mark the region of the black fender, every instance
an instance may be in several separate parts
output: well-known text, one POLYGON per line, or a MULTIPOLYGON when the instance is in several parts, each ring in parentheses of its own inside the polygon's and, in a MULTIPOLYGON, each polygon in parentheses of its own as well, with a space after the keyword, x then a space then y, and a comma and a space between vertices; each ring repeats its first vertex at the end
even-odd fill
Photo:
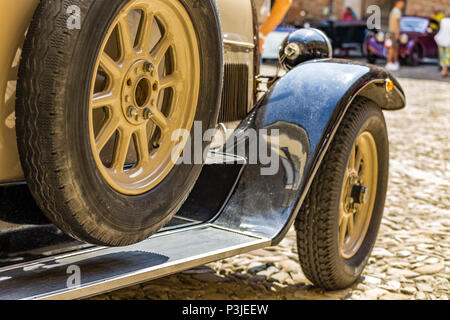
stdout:
MULTIPOLYGON (((270 238, 275 246, 281 241, 293 223, 306 196, 317 171, 346 112, 356 97, 362 96, 372 100, 384 110, 398 110, 405 107, 405 96, 399 82, 384 69, 370 65, 342 60, 329 59, 304 63, 295 68, 273 85, 237 129, 233 138, 236 145, 247 143, 251 136, 250 129, 279 129, 279 147, 271 146, 272 152, 276 152, 279 162, 279 169, 275 174, 263 175, 261 170, 267 170, 270 165, 266 163, 246 164, 232 176, 236 181, 233 192, 226 197, 226 201, 212 222, 215 225, 262 237, 270 238), (395 87, 388 89, 387 85, 390 79, 395 87)), ((214 166, 210 167, 209 177, 215 177, 214 182, 216 186, 214 190, 218 192, 225 183, 225 179, 232 179, 227 175, 223 175, 224 169, 222 165, 217 167, 214 174, 214 166)), ((247 154, 235 156, 249 160, 248 149, 247 154)))

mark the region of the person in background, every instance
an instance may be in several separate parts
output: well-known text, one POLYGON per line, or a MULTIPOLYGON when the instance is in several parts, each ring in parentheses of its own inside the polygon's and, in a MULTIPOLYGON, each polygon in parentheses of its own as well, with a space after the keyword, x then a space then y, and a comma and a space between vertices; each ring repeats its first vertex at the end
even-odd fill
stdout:
POLYGON ((259 30, 260 48, 260 52, 263 52, 264 42, 265 38, 282 22, 292 4, 293 0, 275 0, 271 2, 273 3, 272 8, 270 15, 266 20, 261 26, 259 30))
POLYGON ((444 17, 445 19, 445 14, 439 9, 438 8, 434 8, 434 13, 431 18, 435 20, 436 20, 439 24, 444 17))
POLYGON ((388 57, 387 62, 386 69, 390 71, 397 71, 401 68, 398 59, 398 51, 400 35, 400 23, 402 16, 402 11, 405 6, 405 1, 397 1, 395 6, 392 10, 389 17, 389 29, 386 38, 386 42, 385 44, 388 49, 388 57))
POLYGON ((430 17, 437 22, 437 24, 433 22, 432 21, 431 25, 430 25, 433 30, 439 30, 439 26, 442 19, 445 18, 445 14, 440 10, 436 8, 433 9, 434 14, 430 17))
POLYGON ((350 21, 357 20, 357 17, 355 13, 351 7, 347 7, 344 11, 341 20, 346 21, 350 21))
POLYGON ((435 37, 436 43, 438 44, 440 53, 440 63, 442 67, 442 77, 448 77, 448 69, 450 65, 450 18, 443 18, 441 21, 440 29, 439 33, 435 37))

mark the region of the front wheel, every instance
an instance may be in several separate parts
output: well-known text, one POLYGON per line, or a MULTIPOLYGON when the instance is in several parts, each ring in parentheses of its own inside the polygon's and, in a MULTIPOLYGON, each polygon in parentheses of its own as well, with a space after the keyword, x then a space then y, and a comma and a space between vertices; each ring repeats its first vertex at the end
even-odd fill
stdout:
POLYGON ((416 45, 413 49, 411 53, 406 59, 408 65, 413 66, 417 66, 420 64, 421 56, 421 51, 420 47, 416 45))
MULTIPOLYGON (((129 245, 146 239, 171 219, 189 195, 202 169, 201 161, 190 161, 176 166, 181 153, 194 132, 194 121, 200 122, 203 131, 216 126, 222 85, 223 47, 217 9, 214 0, 203 1, 200 6, 196 0, 110 0, 106 1, 84 0, 40 1, 28 31, 19 74, 16 111, 18 143, 22 164, 31 193, 48 218, 69 235, 86 242, 100 245, 115 246, 129 245), (81 29, 68 29, 67 15, 75 3, 81 10, 81 29)), ((206 151, 208 144, 204 143, 201 151, 206 151)))
POLYGON ((388 181, 388 172, 389 152, 387 131, 384 117, 380 108, 368 99, 358 98, 349 109, 319 170, 297 218, 296 225, 299 257, 303 271, 309 280, 318 286, 328 290, 335 290, 348 287, 358 280, 368 260, 377 236, 383 213, 388 181))

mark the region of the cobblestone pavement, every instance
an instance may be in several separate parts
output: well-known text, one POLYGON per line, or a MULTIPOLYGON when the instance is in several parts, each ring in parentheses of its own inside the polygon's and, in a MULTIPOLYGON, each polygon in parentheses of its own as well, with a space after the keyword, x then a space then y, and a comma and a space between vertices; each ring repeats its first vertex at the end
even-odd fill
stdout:
POLYGON ((450 185, 449 145, 450 83, 401 79, 408 98, 408 108, 402 112, 386 113, 390 133, 391 158, 390 185, 384 218, 376 247, 361 280, 351 288, 336 292, 325 292, 312 286, 304 276, 298 264, 294 231, 278 246, 224 260, 171 276, 97 297, 95 299, 441 299, 448 300, 450 289, 450 198, 449 193, 450 185))

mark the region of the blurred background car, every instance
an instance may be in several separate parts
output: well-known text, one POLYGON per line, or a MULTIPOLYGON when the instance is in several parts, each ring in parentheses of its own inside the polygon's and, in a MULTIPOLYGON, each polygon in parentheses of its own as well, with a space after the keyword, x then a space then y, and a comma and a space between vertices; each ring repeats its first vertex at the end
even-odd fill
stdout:
POLYGON ((351 50, 361 51, 362 56, 365 54, 364 47, 368 33, 367 22, 365 19, 354 19, 356 18, 347 19, 343 17, 342 20, 335 21, 332 19, 308 19, 301 25, 296 26, 299 27, 312 27, 323 31, 331 41, 334 49, 336 51, 341 55, 347 56, 351 50))
MULTIPOLYGON (((434 38, 438 31, 438 22, 430 18, 410 16, 406 16, 401 19, 400 27, 401 31, 399 53, 400 58, 403 63, 414 66, 419 65, 422 60, 426 58, 433 59, 437 59, 439 54, 437 45, 434 38)), ((369 34, 366 44, 367 56, 368 63, 375 63, 377 59, 381 58, 385 59, 387 56, 387 50, 385 47, 385 34, 381 31, 369 34)))
POLYGON ((335 53, 340 56, 348 56, 351 51, 360 51, 364 57, 366 53, 365 49, 369 33, 365 20, 356 20, 348 21, 344 20, 340 21, 324 20, 309 20, 303 24, 293 27, 279 27, 269 34, 265 40, 263 53, 262 54, 262 61, 270 63, 273 62, 278 62, 279 54, 279 49, 284 39, 292 32, 299 29, 311 27, 322 31, 326 34, 333 46, 335 53))

